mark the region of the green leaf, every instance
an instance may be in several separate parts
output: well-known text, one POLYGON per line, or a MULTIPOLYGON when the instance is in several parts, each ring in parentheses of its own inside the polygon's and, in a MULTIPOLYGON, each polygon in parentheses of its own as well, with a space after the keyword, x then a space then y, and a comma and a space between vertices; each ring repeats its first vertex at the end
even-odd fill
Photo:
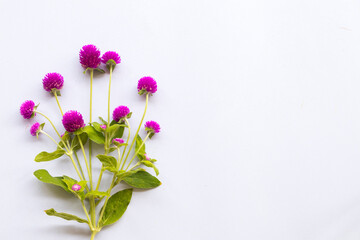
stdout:
POLYGON ((131 189, 126 189, 116 193, 110 197, 104 211, 104 213, 100 221, 101 226, 104 226, 112 224, 119 220, 126 210, 130 202, 132 195, 133 190, 131 189))
POLYGON ((86 181, 78 181, 74 179, 64 175, 62 181, 66 184, 69 191, 71 192, 80 199, 83 200, 85 199, 85 195, 84 191, 87 183, 86 181), (74 184, 77 184, 81 186, 81 189, 78 191, 71 190, 74 184))
POLYGON ((148 167, 149 167, 153 168, 157 176, 159 175, 159 172, 157 168, 152 162, 147 160, 143 160, 142 162, 141 160, 141 163, 148 167))
POLYGON ((72 220, 76 221, 80 223, 87 223, 88 225, 88 221, 84 219, 77 217, 77 216, 65 213, 60 213, 56 212, 52 207, 51 209, 45 210, 45 213, 50 216, 54 216, 62 218, 66 220, 72 220))
POLYGON ((38 162, 50 161, 58 158, 62 156, 66 153, 63 149, 57 149, 57 150, 51 153, 46 152, 44 151, 40 153, 35 157, 35 161, 38 162))
POLYGON ((116 123, 110 126, 110 127, 106 129, 106 132, 109 133, 110 139, 115 138, 121 138, 123 136, 124 128, 124 127, 128 127, 127 126, 123 124, 118 124, 116 123))
POLYGON ((107 196, 111 195, 107 192, 93 191, 88 192, 85 196, 85 198, 93 197, 98 198, 105 197, 103 196, 107 196))
POLYGON ((135 146, 135 152, 140 151, 138 152, 137 156, 140 160, 144 160, 145 158, 145 156, 144 156, 146 152, 145 151, 145 145, 144 143, 139 151, 139 149, 139 148, 143 142, 143 141, 139 135, 137 135, 135 146))
MULTIPOLYGON (((74 151, 76 151, 81 148, 81 145, 80 144, 77 136, 74 136, 72 140, 71 147, 74 151)), ((80 138, 83 145, 85 145, 88 139, 87 133, 83 133, 79 135, 80 138)))
POLYGON ((91 124, 95 129, 96 131, 102 133, 103 131, 103 130, 100 126, 101 124, 96 122, 92 122, 91 124))
POLYGON ((103 69, 99 68, 95 68, 94 70, 98 71, 100 73, 105 73, 105 71, 103 69))
POLYGON ((100 121, 104 124, 107 125, 107 121, 106 121, 101 117, 99 116, 100 121))
POLYGON ((125 177, 124 178, 123 180, 129 185, 136 188, 147 189, 158 187, 161 183, 158 179, 147 172, 145 171, 139 171, 129 176, 125 177))
POLYGON ((89 126, 84 127, 83 131, 87 133, 89 138, 94 142, 98 144, 104 144, 105 142, 105 138, 103 134, 95 130, 96 129, 92 126, 87 125, 89 126))
POLYGON ((35 177, 36 177, 41 181, 45 183, 47 183, 55 185, 61 187, 65 190, 69 192, 67 185, 62 181, 62 177, 53 177, 49 174, 47 170, 43 169, 40 169, 34 172, 35 177))
POLYGON ((117 171, 117 162, 116 158, 112 156, 102 155, 98 155, 96 156, 102 163, 104 168, 110 171, 115 172, 117 171))

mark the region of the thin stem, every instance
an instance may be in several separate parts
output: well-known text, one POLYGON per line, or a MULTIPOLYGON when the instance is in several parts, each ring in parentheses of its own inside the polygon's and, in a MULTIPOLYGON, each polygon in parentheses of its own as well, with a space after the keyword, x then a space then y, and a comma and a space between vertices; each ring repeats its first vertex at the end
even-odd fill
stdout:
POLYGON ((72 154, 68 154, 68 155, 70 158, 77 173, 81 181, 83 181, 86 179, 82 177, 79 171, 78 167, 77 167, 73 157, 72 154))
POLYGON ((117 169, 119 169, 121 164, 120 159, 121 161, 120 147, 117 147, 118 158, 117 165, 117 169))
MULTIPOLYGON (((125 147, 120 161, 121 163, 123 159, 128 145, 131 133, 130 129, 131 129, 130 125, 126 117, 125 120, 128 126, 128 135, 125 147)), ((125 164, 125 160, 122 166, 121 165, 121 170, 122 170, 125 164)))
POLYGON ((98 191, 102 177, 104 170, 102 167, 100 173, 99 177, 95 191, 98 191))
POLYGON ((149 132, 144 139, 142 143, 139 147, 137 151, 136 151, 134 155, 130 161, 126 169, 125 170, 126 172, 127 170, 130 166, 133 161, 139 152, 141 148, 145 143, 145 142, 148 138, 150 136, 151 132, 149 132))
POLYGON ((44 114, 38 111, 34 111, 37 113, 41 115, 47 119, 50 123, 61 140, 61 136, 57 130, 55 126, 49 118, 44 114))
POLYGON ((91 239, 89 240, 94 240, 95 239, 95 235, 98 233, 95 231, 93 231, 91 237, 91 239))
POLYGON ((90 123, 92 123, 92 96, 93 80, 93 76, 94 70, 92 69, 90 69, 90 123))
POLYGON ((43 130, 39 130, 41 131, 39 132, 44 134, 52 140, 59 148, 63 149, 51 136, 44 131, 43 130))
POLYGON ((92 178, 91 173, 89 167, 89 166, 86 155, 84 148, 84 147, 80 138, 78 134, 77 136, 82 150, 86 165, 89 177, 90 184, 90 188, 92 191, 92 178))
POLYGON ((99 216, 98 225, 97 224, 98 228, 100 226, 100 222, 104 213, 108 200, 109 200, 111 191, 116 178, 116 175, 114 174, 111 185, 110 186, 110 187, 107 192, 109 193, 109 196, 107 196, 104 204, 102 208, 99 216))
POLYGON ((84 179, 85 179, 85 176, 81 165, 77 154, 76 151, 74 152, 76 159, 76 160, 80 169, 81 174, 84 179))
POLYGON ((134 144, 137 137, 138 133, 140 129, 146 113, 148 104, 149 93, 147 93, 146 96, 146 100, 145 109, 141 120, 138 128, 132 142, 127 154, 125 158, 124 163, 124 165, 126 161, 134 144))
POLYGON ((81 201, 82 206, 88 220, 90 228, 93 229, 93 225, 90 218, 87 210, 85 206, 84 201, 81 201))
POLYGON ((112 65, 110 65, 110 77, 109 82, 108 97, 108 123, 107 127, 109 127, 110 123, 110 98, 111 88, 112 72, 113 68, 112 70, 112 65))
POLYGON ((58 99, 58 96, 56 91, 52 91, 54 92, 55 99, 56 97, 57 104, 61 113, 62 116, 63 114, 63 112, 58 99))

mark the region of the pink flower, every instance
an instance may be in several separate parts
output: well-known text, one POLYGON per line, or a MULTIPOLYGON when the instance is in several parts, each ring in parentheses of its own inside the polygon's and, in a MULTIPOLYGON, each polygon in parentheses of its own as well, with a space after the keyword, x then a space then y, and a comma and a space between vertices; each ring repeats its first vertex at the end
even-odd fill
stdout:
POLYGON ((157 122, 153 121, 147 121, 145 125, 146 130, 149 132, 155 133, 159 133, 160 131, 160 126, 157 122))
POLYGON ((119 64, 121 62, 121 58, 120 58, 119 54, 113 51, 108 51, 103 54, 101 62, 102 61, 106 65, 109 60, 113 60, 116 64, 119 64))
POLYGON ((55 73, 50 73, 46 74, 46 75, 43 79, 43 87, 46 91, 50 92, 54 89, 59 90, 63 87, 64 79, 63 81, 63 76, 58 73, 57 73, 53 72, 55 73))
POLYGON ((151 93, 151 94, 156 92, 157 90, 157 84, 155 80, 151 77, 147 76, 142 78, 138 81, 138 85, 137 88, 140 95, 144 93, 151 93))
POLYGON ((77 192, 77 191, 81 190, 82 187, 78 184, 74 184, 71 189, 72 189, 72 190, 77 192))
POLYGON ((107 125, 103 124, 104 125, 100 125, 100 128, 105 129, 107 128, 107 125))
POLYGON ((96 46, 90 44, 90 45, 84 45, 80 51, 79 56, 81 65, 85 68, 96 68, 100 65, 101 61, 100 56, 100 52, 97 48, 96 46))
POLYGON ((33 124, 30 129, 30 132, 32 136, 36 136, 37 134, 40 130, 40 123, 37 122, 33 124))
POLYGON ((118 144, 123 144, 124 142, 124 140, 120 138, 114 138, 112 141, 114 145, 116 141, 118 144))
POLYGON ((62 122, 65 129, 69 132, 74 132, 84 127, 85 126, 84 122, 83 117, 79 112, 73 110, 69 110, 71 111, 66 112, 63 116, 62 122))
POLYGON ((125 106, 118 106, 118 107, 114 109, 113 114, 113 120, 117 122, 118 122, 123 118, 127 116, 130 112, 129 108, 125 106))
POLYGON ((31 100, 27 100, 21 105, 20 109, 20 113, 24 118, 25 119, 29 119, 35 116, 37 114, 34 111, 35 107, 35 103, 31 100))

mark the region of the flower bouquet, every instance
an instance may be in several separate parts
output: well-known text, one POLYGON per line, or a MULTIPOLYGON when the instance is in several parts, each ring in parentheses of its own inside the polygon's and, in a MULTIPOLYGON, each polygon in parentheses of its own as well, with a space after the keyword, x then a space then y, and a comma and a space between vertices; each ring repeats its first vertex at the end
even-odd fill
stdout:
POLYGON ((80 63, 85 70, 83 74, 90 73, 90 116, 88 124, 86 124, 81 113, 74 110, 63 112, 59 99, 64 82, 63 76, 58 73, 48 73, 43 79, 43 88, 48 92, 53 95, 57 103, 61 116, 61 121, 65 131, 58 130, 50 119, 42 112, 38 110, 39 106, 29 99, 20 106, 20 114, 26 119, 30 119, 40 115, 46 119, 57 135, 57 140, 44 130, 45 123, 35 122, 30 129, 30 133, 38 138, 40 134, 47 136, 56 146, 55 150, 51 152, 44 151, 35 156, 35 162, 43 162, 55 160, 65 155, 71 162, 74 168, 76 176, 70 177, 66 175, 54 177, 45 169, 35 170, 34 175, 41 181, 61 188, 79 200, 79 205, 84 211, 83 217, 61 212, 51 209, 44 211, 48 215, 87 224, 91 232, 91 240, 103 227, 113 224, 122 217, 130 202, 134 188, 149 189, 159 186, 161 182, 154 176, 146 171, 143 167, 152 168, 157 176, 159 172, 155 165, 156 160, 148 156, 145 149, 145 142, 161 131, 158 123, 154 121, 147 121, 144 126, 147 135, 142 139, 139 134, 147 111, 149 97, 157 91, 157 82, 149 76, 139 79, 137 89, 139 95, 144 95, 146 99, 144 112, 135 133, 131 140, 131 128, 129 120, 132 114, 127 106, 119 106, 113 110, 111 119, 110 114, 110 98, 112 74, 115 68, 121 61, 120 56, 115 52, 109 51, 100 56, 100 52, 95 45, 85 45, 80 51, 80 63), (107 114, 107 119, 100 117, 98 121, 94 121, 92 117, 92 99, 94 70, 105 74, 105 70, 101 68, 101 64, 105 65, 109 73, 109 80, 107 114), (102 154, 96 155, 96 159, 102 162, 98 180, 93 179, 93 144, 98 144, 104 147, 102 154), (108 189, 99 189, 103 174, 112 174, 112 179, 108 189), (112 193, 113 188, 121 182, 128 184, 129 188, 112 193))

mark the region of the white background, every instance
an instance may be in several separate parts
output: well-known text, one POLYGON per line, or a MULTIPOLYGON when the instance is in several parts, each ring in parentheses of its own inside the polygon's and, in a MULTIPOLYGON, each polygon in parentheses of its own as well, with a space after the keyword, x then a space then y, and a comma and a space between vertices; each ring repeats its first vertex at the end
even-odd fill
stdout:
MULTIPOLYGON (((161 124, 162 131, 147 144, 148 153, 157 160, 162 186, 154 190, 134 192, 129 208, 120 221, 98 234, 97 239, 217 240, 221 239, 268 240, 347 240, 360 238, 360 31, 360 2, 356 0, 240 0, 176 0, 50 1, 10 1, 0 0, 0 34, 1 168, 0 229, 1 239, 72 239, 77 240, 90 238, 87 226, 44 215, 43 210, 50 208, 83 216, 79 202, 57 188, 39 182, 32 174, 36 169, 46 168, 54 175, 76 176, 68 159, 63 158, 47 163, 34 163, 34 155, 43 150, 51 151, 55 148, 44 135, 38 140, 29 135, 29 129, 34 120, 26 121, 19 116, 19 106, 25 99, 31 99, 40 104, 39 110, 47 113, 61 130, 60 115, 54 99, 42 89, 41 80, 46 73, 56 71, 64 75, 65 83, 60 102, 65 110, 77 109, 88 119, 89 75, 84 75, 78 60, 78 52, 83 45, 93 43, 103 52, 113 50, 120 53, 123 62, 114 70, 112 108, 122 104, 128 105, 134 114, 131 120, 134 129, 138 125, 144 106, 144 98, 137 95, 136 85, 139 78, 148 74, 158 81, 158 92, 151 98, 146 120, 154 119, 161 124)), ((94 116, 106 116, 106 91, 108 78, 107 74, 95 78, 94 116)), ((48 123, 44 129, 55 136, 48 123)), ((35 120, 44 121, 39 115, 35 120)), ((106 188, 107 177, 102 188, 106 188)))

